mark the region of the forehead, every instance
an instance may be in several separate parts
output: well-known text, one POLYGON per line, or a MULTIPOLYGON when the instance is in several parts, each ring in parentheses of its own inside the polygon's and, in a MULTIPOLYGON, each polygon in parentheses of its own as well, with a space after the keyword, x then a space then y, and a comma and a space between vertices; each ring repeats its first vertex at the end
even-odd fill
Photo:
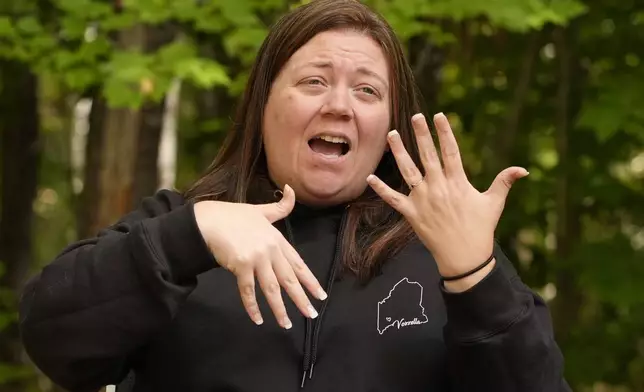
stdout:
POLYGON ((385 79, 388 74, 388 64, 386 56, 381 46, 372 38, 364 33, 348 30, 340 31, 327 31, 318 34, 296 51, 287 63, 285 68, 294 69, 321 62, 330 62, 333 67, 340 67, 349 71, 353 71, 357 68, 366 68, 373 72, 377 73, 385 79))

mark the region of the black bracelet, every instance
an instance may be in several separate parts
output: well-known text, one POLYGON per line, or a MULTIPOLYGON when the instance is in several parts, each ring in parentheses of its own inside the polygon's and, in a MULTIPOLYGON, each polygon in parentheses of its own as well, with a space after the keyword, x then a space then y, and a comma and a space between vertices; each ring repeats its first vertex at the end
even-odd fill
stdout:
POLYGON ((492 253, 492 255, 483 263, 477 267, 469 271, 462 274, 450 277, 441 277, 441 281, 453 281, 462 279, 471 275, 479 271, 484 268, 489 264, 491 263, 494 258, 494 253, 492 253))

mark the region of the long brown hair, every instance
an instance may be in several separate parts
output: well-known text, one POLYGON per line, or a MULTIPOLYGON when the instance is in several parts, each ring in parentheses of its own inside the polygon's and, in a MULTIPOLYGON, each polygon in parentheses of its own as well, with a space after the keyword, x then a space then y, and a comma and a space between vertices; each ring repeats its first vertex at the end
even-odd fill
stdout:
MULTIPOLYGON (((389 62, 390 74, 392 120, 389 128, 398 130, 406 147, 416 164, 421 167, 410 119, 412 115, 419 111, 419 94, 401 45, 390 26, 377 13, 355 0, 315 0, 297 8, 284 16, 274 25, 260 49, 253 67, 232 128, 216 158, 207 171, 184 195, 190 200, 219 200, 235 202, 266 202, 261 184, 267 183, 267 166, 262 137, 262 126, 264 111, 272 84, 283 66, 298 49, 319 33, 326 31, 348 29, 364 33, 379 43, 389 62)), ((363 195, 349 205, 342 244, 344 269, 350 271, 361 278, 366 278, 378 272, 383 262, 403 248, 415 235, 405 219, 375 194, 369 186, 363 195)), ((402 178, 391 154, 386 152, 375 173, 391 187, 406 194, 410 191, 402 178)))

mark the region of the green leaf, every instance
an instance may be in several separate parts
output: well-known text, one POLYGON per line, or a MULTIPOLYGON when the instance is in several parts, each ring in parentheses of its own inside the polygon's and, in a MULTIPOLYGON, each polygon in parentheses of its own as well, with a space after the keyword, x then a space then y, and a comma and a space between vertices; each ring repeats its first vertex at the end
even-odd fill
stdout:
POLYGON ((401 0, 389 2, 373 0, 368 2, 385 15, 397 32, 399 32, 406 38, 412 22, 428 18, 435 18, 459 21, 478 18, 484 16, 496 27, 500 27, 515 31, 522 32, 535 28, 540 28, 548 23, 562 24, 586 11, 587 7, 578 0, 564 0, 551 2, 546 0, 492 0, 486 1, 454 0, 435 0, 430 2, 423 0, 401 0))
POLYGON ((69 16, 61 18, 61 35, 68 39, 78 39, 84 37, 87 27, 87 23, 84 19, 80 19, 76 17, 69 16))
POLYGON ((123 30, 130 27, 134 26, 138 21, 137 14, 129 10, 121 13, 115 14, 110 15, 103 20, 100 27, 106 31, 114 31, 123 30))
POLYGON ((177 76, 187 80, 203 88, 210 88, 216 85, 227 85, 231 82, 224 68, 219 64, 211 60, 195 58, 181 60, 177 65, 176 72, 177 76))
POLYGON ((138 107, 143 103, 144 99, 143 95, 140 90, 140 86, 143 80, 153 80, 154 76, 150 70, 150 67, 153 61, 153 57, 136 51, 119 51, 114 54, 110 62, 103 67, 103 71, 105 79, 104 94, 109 104, 115 107, 129 107, 133 108, 138 107))
POLYGON ((214 6, 208 2, 199 6, 197 6, 196 2, 190 1, 173 1, 169 4, 172 8, 172 16, 182 21, 193 21, 203 17, 213 20, 213 14, 214 6))
MULTIPOLYGON (((142 22, 155 24, 170 19, 173 15, 173 8, 170 1, 162 0, 123 0, 123 5, 125 9, 136 12, 138 20, 142 22)), ((183 1, 182 3, 190 4, 193 2, 187 1, 183 1)))
POLYGON ((259 21, 255 15, 252 8, 252 3, 248 0, 237 0, 233 1, 221 1, 219 4, 220 9, 224 18, 225 18, 237 26, 249 26, 258 25, 259 21))
POLYGON ((264 40, 267 34, 267 30, 263 28, 248 28, 244 29, 237 29, 229 33, 225 38, 225 46, 228 53, 235 56, 242 56, 245 54, 251 54, 250 60, 254 59, 255 55, 259 49, 263 40, 264 40))
POLYGON ((100 80, 100 74, 94 69, 87 67, 83 67, 85 68, 80 68, 67 70, 64 74, 64 81, 68 87, 75 91, 82 91, 91 86, 100 80))
POLYGON ((64 14, 89 21, 94 21, 99 20, 113 13, 113 3, 89 0, 56 0, 57 5, 64 13, 64 14))
POLYGON ((33 376, 32 370, 28 367, 23 365, 24 366, 9 365, 0 363, 0 385, 19 380, 27 378, 33 376))
POLYGON ((641 85, 641 74, 623 74, 618 77, 605 73, 604 83, 600 86, 599 91, 595 97, 591 97, 584 102, 577 124, 578 126, 593 129, 601 142, 605 142, 615 135, 619 130, 624 130, 639 136, 644 125, 644 117, 641 113, 641 105, 644 100, 644 90, 641 85))
POLYGON ((5 37, 10 38, 15 36, 15 30, 12 22, 10 18, 5 16, 0 16, 0 37, 5 37))
POLYGON ((162 64, 169 64, 178 62, 182 59, 194 57, 198 54, 194 46, 190 43, 184 40, 176 40, 171 43, 167 44, 157 51, 156 56, 157 57, 156 61, 162 64))
POLYGON ((16 30, 20 33, 30 35, 34 35, 39 34, 43 32, 43 28, 35 17, 31 16, 19 18, 16 24, 16 30))
POLYGON ((103 94, 109 106, 113 108, 122 108, 126 107, 134 109, 139 108, 144 101, 142 94, 130 84, 116 78, 109 78, 105 80, 103 91, 103 94))

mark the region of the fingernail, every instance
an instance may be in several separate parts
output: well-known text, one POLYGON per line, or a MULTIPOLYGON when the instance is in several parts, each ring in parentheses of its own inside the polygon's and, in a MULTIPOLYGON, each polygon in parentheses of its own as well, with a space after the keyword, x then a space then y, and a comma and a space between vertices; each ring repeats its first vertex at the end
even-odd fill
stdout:
POLYGON ((308 305, 308 310, 310 318, 314 319, 318 317, 318 313, 312 305, 308 305))
MULTIPOLYGON (((324 300, 327 299, 327 293, 322 289, 321 288, 318 292, 318 295, 317 295, 320 300, 324 300)), ((369 176, 372 177, 373 175, 369 176)))
POLYGON ((414 115, 413 115, 411 119, 411 120, 415 122, 415 121, 419 121, 423 119, 424 119, 424 115, 422 113, 418 113, 414 115))
POLYGON ((286 316, 283 320, 282 324, 284 328, 288 330, 292 328, 292 324, 289 318, 287 317, 286 316))
POLYGON ((262 325, 263 323, 263 319, 260 317, 258 317, 253 320, 256 324, 257 325, 262 325))
MULTIPOLYGON (((368 176, 366 180, 368 182, 366 183, 370 183, 374 180, 375 176, 372 174, 368 176)), ((326 295, 325 293, 325 297, 326 299, 326 295)))
POLYGON ((446 117, 443 112, 441 112, 437 113, 434 117, 435 118, 444 117, 444 118, 446 117))
POLYGON ((398 132, 397 130, 393 130, 389 132, 388 135, 389 138, 392 138, 400 134, 398 132))

